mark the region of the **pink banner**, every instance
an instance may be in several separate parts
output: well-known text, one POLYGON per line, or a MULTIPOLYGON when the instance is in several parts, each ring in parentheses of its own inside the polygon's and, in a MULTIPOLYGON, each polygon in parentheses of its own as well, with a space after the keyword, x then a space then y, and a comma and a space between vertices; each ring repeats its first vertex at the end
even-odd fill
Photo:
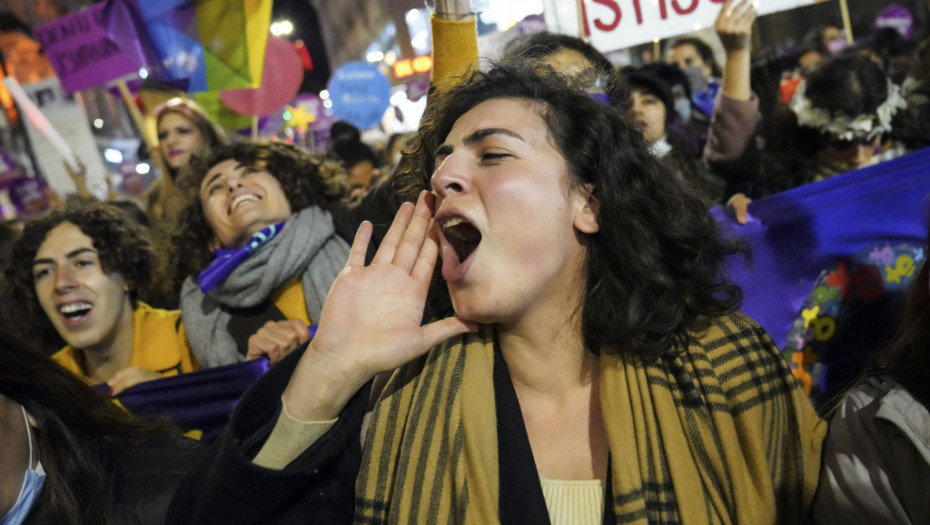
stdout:
POLYGON ((137 72, 143 64, 140 57, 129 50, 124 50, 108 35, 103 22, 103 10, 106 3, 100 2, 73 14, 65 16, 36 28, 36 34, 44 49, 65 90, 70 93, 102 84, 120 77, 137 72))

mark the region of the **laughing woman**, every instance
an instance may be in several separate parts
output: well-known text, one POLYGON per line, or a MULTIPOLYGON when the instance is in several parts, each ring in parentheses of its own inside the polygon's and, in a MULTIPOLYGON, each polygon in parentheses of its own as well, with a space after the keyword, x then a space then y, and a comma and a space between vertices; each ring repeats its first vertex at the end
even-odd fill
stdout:
POLYGON ((735 311, 741 293, 719 275, 723 258, 735 249, 719 236, 701 201, 650 154, 641 134, 625 118, 536 68, 504 65, 471 76, 444 97, 420 130, 418 187, 432 186, 415 205, 404 204, 370 265, 364 265, 370 224, 360 227, 346 265, 329 292, 314 340, 266 374, 240 402, 227 434, 182 489, 174 521, 197 523, 208 517, 226 522, 411 523, 751 523, 764 516, 768 522, 800 523, 816 489, 824 428, 770 339, 756 323, 735 311), (438 254, 454 315, 421 326, 430 279, 438 254), (377 374, 397 369, 383 390, 372 385, 377 374), (372 409, 370 424, 363 433, 366 409, 372 409))
POLYGON ((309 339, 307 325, 317 321, 327 291, 344 263, 349 246, 337 236, 331 214, 325 209, 343 196, 344 176, 337 164, 309 155, 290 144, 242 142, 212 150, 204 159, 195 157, 178 182, 186 203, 173 236, 172 265, 180 291, 181 314, 195 355, 205 367, 215 367, 266 354, 275 363, 285 352, 277 341, 286 341, 288 350, 309 339))
POLYGON ((92 384, 108 382, 114 394, 141 382, 195 370, 200 367, 192 356, 178 312, 152 308, 138 300, 138 294, 148 286, 155 256, 150 242, 142 228, 116 207, 93 201, 70 201, 67 205, 45 217, 28 223, 13 251, 11 264, 6 272, 13 303, 22 308, 17 312, 22 330, 40 334, 55 331, 67 345, 52 357, 60 364, 92 384))

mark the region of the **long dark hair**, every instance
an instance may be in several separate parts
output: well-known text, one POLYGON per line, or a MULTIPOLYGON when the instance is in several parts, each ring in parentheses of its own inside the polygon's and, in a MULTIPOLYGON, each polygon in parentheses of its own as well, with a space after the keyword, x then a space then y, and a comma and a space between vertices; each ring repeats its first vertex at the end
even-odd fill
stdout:
POLYGON ((104 524, 124 522, 120 501, 121 483, 116 465, 116 456, 119 448, 137 442, 148 430, 168 428, 157 423, 138 421, 86 385, 78 378, 36 350, 6 326, 0 326, 0 394, 22 405, 37 422, 35 433, 41 462, 47 474, 36 508, 48 522, 64 524, 104 524))
POLYGON ((585 346, 592 351, 625 349, 650 358, 666 352, 702 316, 717 316, 734 311, 741 299, 741 290, 721 276, 723 257, 737 251, 738 246, 720 236, 716 223, 695 191, 649 152, 640 131, 620 111, 616 111, 565 85, 561 76, 524 63, 505 63, 485 72, 476 72, 443 95, 422 122, 417 142, 398 173, 413 192, 429 187, 435 152, 459 117, 485 100, 500 98, 517 98, 537 102, 553 143, 567 161, 572 187, 590 187, 598 207, 600 232, 582 237, 586 247, 584 298, 581 310, 581 325, 585 346))
POLYGON ((266 170, 280 182, 293 212, 314 206, 326 209, 345 195, 345 174, 339 164, 322 156, 308 153, 292 145, 279 142, 261 142, 241 141, 231 145, 216 148, 203 158, 194 156, 179 178, 178 187, 182 194, 185 204, 174 226, 166 249, 169 253, 169 273, 173 282, 173 292, 179 292, 182 282, 189 276, 199 274, 215 258, 208 245, 213 233, 205 217, 199 192, 202 181, 211 168, 228 159, 234 159, 242 164, 266 170))

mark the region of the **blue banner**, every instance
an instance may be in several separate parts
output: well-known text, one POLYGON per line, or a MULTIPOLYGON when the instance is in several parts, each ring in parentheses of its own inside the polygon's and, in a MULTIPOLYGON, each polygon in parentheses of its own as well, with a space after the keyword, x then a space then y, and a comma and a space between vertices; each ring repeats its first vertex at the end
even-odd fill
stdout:
POLYGON ((837 293, 849 298, 851 290, 861 289, 871 299, 874 289, 889 290, 899 288, 920 263, 914 258, 921 256, 927 233, 928 199, 930 192, 930 149, 923 149, 895 159, 797 188, 756 201, 749 205, 750 221, 741 227, 718 208, 713 211, 725 229, 746 239, 752 251, 752 261, 749 265, 742 257, 733 257, 727 265, 731 276, 744 290, 742 310, 760 323, 769 333, 780 348, 799 351, 810 338, 824 337, 827 324, 818 320, 828 313, 828 305, 837 293), (869 258, 873 264, 865 265, 855 261, 869 258), (905 252, 908 246, 920 251, 905 252), (795 330, 789 341, 792 326, 795 330))

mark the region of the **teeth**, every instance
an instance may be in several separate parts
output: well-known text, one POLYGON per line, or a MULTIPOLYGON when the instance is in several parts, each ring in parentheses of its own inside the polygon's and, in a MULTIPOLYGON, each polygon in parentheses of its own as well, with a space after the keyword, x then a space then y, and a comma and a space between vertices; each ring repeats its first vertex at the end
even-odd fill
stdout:
POLYGON ((88 303, 73 303, 60 307, 60 312, 64 314, 70 314, 87 311, 91 309, 92 305, 88 303))
POLYGON ((466 222, 462 219, 457 217, 453 217, 444 222, 442 226, 444 230, 445 230, 466 222))
POLYGON ((234 210, 242 203, 248 201, 257 201, 258 199, 256 195, 250 194, 244 194, 235 198, 231 204, 230 209, 234 210))

